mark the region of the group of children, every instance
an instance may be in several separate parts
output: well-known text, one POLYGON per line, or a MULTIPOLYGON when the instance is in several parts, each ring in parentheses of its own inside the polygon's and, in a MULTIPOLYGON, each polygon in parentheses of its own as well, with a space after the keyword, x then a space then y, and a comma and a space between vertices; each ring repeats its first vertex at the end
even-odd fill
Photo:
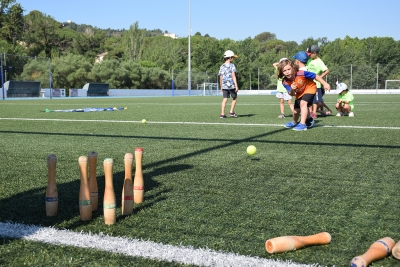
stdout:
MULTIPOLYGON (((284 111, 284 102, 287 101, 292 112, 293 121, 285 124, 285 128, 292 128, 297 131, 303 131, 313 126, 318 112, 322 116, 331 115, 332 111, 323 101, 325 90, 330 91, 330 85, 322 79, 330 72, 324 63, 318 56, 320 50, 317 45, 312 45, 305 51, 301 51, 293 56, 294 61, 287 58, 282 58, 279 62, 273 63, 278 79, 276 97, 280 99, 280 113, 279 118, 285 118, 284 111), (292 104, 292 96, 295 96, 295 100, 292 104)), ((236 69, 233 60, 238 57, 231 50, 227 50, 224 54, 224 63, 220 68, 219 74, 221 89, 223 96, 220 118, 226 118, 225 109, 228 98, 232 97, 232 101, 229 116, 234 117, 238 117, 234 110, 237 99, 237 93, 239 89, 236 76, 236 69)), ((346 114, 350 117, 354 117, 354 97, 345 83, 337 83, 337 87, 336 91, 338 94, 337 102, 335 107, 338 112, 336 116, 342 116, 346 114)))

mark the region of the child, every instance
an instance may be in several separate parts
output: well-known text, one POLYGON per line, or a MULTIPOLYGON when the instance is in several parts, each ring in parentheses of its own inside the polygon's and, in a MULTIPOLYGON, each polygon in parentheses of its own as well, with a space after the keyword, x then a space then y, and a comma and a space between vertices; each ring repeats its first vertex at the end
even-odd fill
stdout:
POLYGON ((349 91, 347 85, 343 83, 338 83, 337 81, 337 87, 336 91, 338 94, 336 106, 336 108, 338 112, 336 116, 342 116, 347 113, 349 117, 354 117, 354 111, 353 113, 354 108, 354 104, 353 102, 354 98, 353 94, 349 91))
MULTIPOLYGON (((322 100, 321 105, 318 107, 317 112, 321 114, 321 116, 323 116, 332 115, 332 111, 326 104, 322 98, 322 100)), ((323 98, 325 94, 325 90, 322 90, 322 96, 323 98)))
MULTIPOLYGON (((322 60, 319 58, 318 54, 320 50, 320 48, 316 45, 312 45, 307 48, 306 54, 307 53, 310 58, 307 63, 307 69, 312 72, 316 73, 318 75, 322 78, 324 78, 329 72, 329 70, 322 60)), ((316 81, 317 89, 317 91, 313 101, 313 104, 311 110, 311 117, 316 118, 318 118, 317 117, 316 113, 319 107, 325 106, 327 107, 325 103, 324 104, 323 99, 322 97, 325 92, 321 85, 318 81, 316 81)), ((329 107, 328 110, 329 112, 329 107)))
MULTIPOLYGON (((297 65, 299 71, 308 71, 306 64, 308 62, 309 56, 308 58, 308 53, 304 51, 301 51, 297 53, 292 57, 295 59, 294 64, 297 65)), ((307 115, 306 124, 309 128, 313 126, 315 122, 313 117, 311 115, 311 110, 310 110, 307 115)), ((295 93, 293 90, 292 95, 295 95, 295 93)))
POLYGON ((295 65, 297 65, 299 70, 307 71, 308 69, 306 65, 307 62, 309 58, 308 59, 308 55, 305 51, 301 51, 297 53, 292 57, 295 59, 295 65))
POLYGON ((236 75, 236 69, 234 64, 232 63, 234 59, 238 57, 238 56, 234 54, 231 50, 227 50, 224 54, 224 64, 220 68, 218 75, 219 75, 220 79, 221 90, 223 94, 223 98, 221 106, 221 111, 220 118, 222 119, 226 118, 225 113, 225 109, 227 101, 231 94, 232 99, 230 111, 229 116, 236 118, 238 117, 234 110, 236 104, 237 98, 237 93, 239 89, 237 82, 236 75))
POLYGON ((307 130, 306 122, 308 114, 308 107, 312 105, 313 99, 317 89, 315 84, 314 79, 318 81, 323 85, 325 89, 330 90, 330 85, 327 83, 319 76, 314 73, 306 71, 298 71, 298 66, 294 64, 291 60, 284 60, 279 64, 278 69, 278 78, 283 78, 283 84, 290 94, 292 90, 296 91, 296 98, 294 106, 293 121, 286 124, 285 125, 286 128, 292 128, 297 131, 302 131, 307 130), (304 89, 298 90, 294 82, 296 77, 297 76, 303 76, 305 79, 305 85, 304 89), (300 120, 298 124, 299 114, 301 115, 300 120))
MULTIPOLYGON (((277 91, 276 96, 280 101, 280 112, 281 112, 278 118, 285 118, 284 111, 284 101, 288 101, 287 102, 293 114, 294 110, 294 107, 292 101, 292 96, 288 94, 287 90, 286 89, 283 85, 282 83, 282 79, 279 79, 278 77, 277 86, 277 91)), ((275 70, 275 72, 277 72, 278 66, 278 64, 284 60, 287 60, 287 58, 282 58, 278 61, 280 62, 273 63, 273 66, 275 70)))

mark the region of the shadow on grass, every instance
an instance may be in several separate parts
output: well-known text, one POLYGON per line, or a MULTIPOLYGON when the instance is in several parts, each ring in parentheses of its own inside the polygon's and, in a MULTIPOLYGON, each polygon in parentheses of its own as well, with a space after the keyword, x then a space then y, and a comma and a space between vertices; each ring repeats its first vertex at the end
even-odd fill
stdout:
POLYGON ((241 114, 237 116, 241 117, 252 117, 256 115, 257 114, 241 114))
MULTIPOLYGON (((292 131, 292 129, 283 128, 281 129, 272 131, 242 139, 214 138, 198 138, 174 137, 152 136, 145 136, 131 135, 127 136, 123 135, 112 135, 90 134, 68 133, 40 132, 7 131, 0 130, 0 133, 17 134, 56 136, 73 136, 110 138, 138 139, 161 140, 190 141, 197 141, 228 142, 226 144, 195 152, 180 156, 178 159, 186 157, 193 154, 199 154, 223 147, 251 141, 254 143, 267 143, 278 144, 299 145, 320 146, 354 147, 373 148, 378 148, 399 149, 400 145, 376 145, 362 144, 317 142, 303 142, 295 140, 291 141, 265 140, 257 140, 257 139, 285 131, 292 131)), ((323 127, 325 126, 316 124, 313 128, 323 127)), ((150 165, 160 166, 160 162, 157 162, 150 165)), ((173 160, 168 159, 168 160, 162 162, 168 162, 173 160)))
MULTIPOLYGON (((93 220, 103 216, 103 200, 105 184, 105 176, 97 176, 99 197, 98 204, 98 209, 92 213, 92 220, 88 221, 81 221, 79 218, 79 198, 80 180, 76 180, 71 182, 57 184, 58 195, 59 199, 57 216, 51 217, 46 217, 44 194, 46 187, 41 187, 25 191, 8 198, 0 200, 0 220, 5 222, 9 221, 21 223, 48 226, 53 226, 59 224, 68 229, 73 229, 85 225, 91 224, 93 220)), ((146 165, 143 166, 143 173, 145 184, 145 199, 143 203, 138 204, 134 204, 133 215, 120 215, 123 182, 124 184, 124 171, 113 173, 113 183, 117 206, 117 222, 121 221, 130 216, 134 215, 142 210, 150 207, 159 202, 165 200, 165 194, 170 190, 154 190, 161 185, 153 178, 169 173, 184 171, 193 167, 191 165, 183 164, 177 164, 158 168, 146 173, 146 165)))

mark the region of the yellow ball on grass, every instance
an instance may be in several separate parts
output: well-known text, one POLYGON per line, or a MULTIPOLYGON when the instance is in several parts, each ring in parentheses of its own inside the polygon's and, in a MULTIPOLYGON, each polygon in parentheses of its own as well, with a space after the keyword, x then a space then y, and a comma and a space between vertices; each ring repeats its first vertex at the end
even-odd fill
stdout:
POLYGON ((253 145, 251 145, 247 147, 247 154, 251 156, 255 154, 257 150, 255 146, 253 145))

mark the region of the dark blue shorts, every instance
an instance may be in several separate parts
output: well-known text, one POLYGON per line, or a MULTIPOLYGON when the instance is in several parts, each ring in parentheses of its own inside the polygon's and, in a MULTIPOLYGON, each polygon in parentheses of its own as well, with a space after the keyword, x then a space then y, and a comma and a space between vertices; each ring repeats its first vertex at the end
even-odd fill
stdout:
POLYGON ((233 99, 237 98, 237 92, 234 91, 237 89, 223 89, 223 98, 230 98, 230 94, 231 95, 233 99))
POLYGON ((313 104, 320 103, 323 101, 322 96, 323 96, 322 92, 322 88, 317 88, 317 91, 315 95, 313 100, 313 104))

